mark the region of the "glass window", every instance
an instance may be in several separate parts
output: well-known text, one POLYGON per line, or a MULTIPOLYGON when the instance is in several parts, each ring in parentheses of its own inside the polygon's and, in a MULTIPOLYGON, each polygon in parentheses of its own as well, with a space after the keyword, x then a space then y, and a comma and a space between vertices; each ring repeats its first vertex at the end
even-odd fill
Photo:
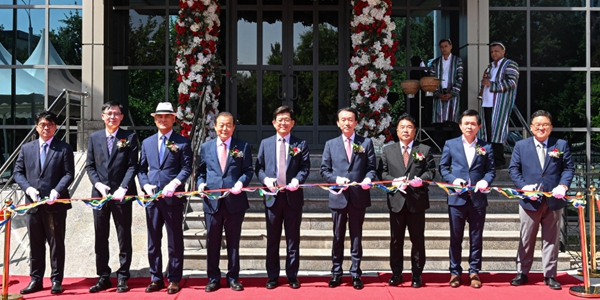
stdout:
MULTIPOLYGON (((50 24, 49 37, 51 42, 48 65, 82 65, 82 17, 81 10, 77 9, 70 10, 62 9, 51 9, 49 15, 50 24)), ((39 50, 43 54, 43 48, 39 50)))
MULTIPOLYGON (((235 81, 237 84, 237 104, 236 108, 237 112, 235 116, 239 125, 257 125, 257 75, 256 71, 238 71, 235 77, 235 81)), ((263 102, 266 103, 265 96, 264 94, 263 98, 263 102)), ((263 76, 263 82, 265 79, 263 76)))
MULTIPOLYGON (((396 67, 401 66, 407 66, 407 49, 406 45, 407 37, 407 26, 406 17, 399 17, 395 16, 391 19, 396 25, 396 29, 394 32, 396 38, 399 42, 397 51, 395 55, 396 57, 396 67)), ((404 14, 405 16, 405 11, 404 14)))
POLYGON ((113 65, 154 66, 165 65, 166 56, 165 49, 165 44, 168 40, 166 30, 167 20, 163 15, 165 11, 155 10, 145 10, 141 11, 133 10, 117 10, 112 12, 111 19, 111 36, 110 34, 113 65))
POLYGON ((83 0, 50 0, 49 3, 51 5, 82 5, 82 1, 85 1, 83 0))
POLYGON ((46 1, 47 0, 26 0, 22 1, 8 0, 0 0, 0 5, 44 5, 46 1))
MULTIPOLYGON (((591 111, 591 127, 600 127, 600 72, 591 72, 591 97, 590 101, 591 111)), ((600 138, 599 141, 600 143, 600 138)))
MULTIPOLYGON (((590 37, 591 43, 590 47, 591 61, 591 67, 600 67, 600 11, 590 11, 590 37)), ((597 1, 600 3, 600 0, 597 1)))
MULTIPOLYGON (((45 13, 44 9, 0 9, 0 20, 3 20, 0 24, 0 42, 12 56, 13 54, 19 63, 24 63, 31 55, 38 44, 43 34, 45 26, 45 13), (15 30, 13 27, 15 16, 17 21, 16 36, 15 40, 15 30)), ((40 55, 44 56, 44 51, 40 55)))
MULTIPOLYGON (((498 41, 503 43, 506 48, 505 56, 515 61, 521 65, 525 65, 527 61, 526 16, 526 11, 489 11, 490 23, 490 42, 498 41)), ((532 45, 534 42, 532 39, 532 45)))
MULTIPOLYGON (((313 105, 314 101, 313 77, 313 72, 309 71, 296 71, 294 79, 295 80, 293 88, 293 100, 294 98, 293 107, 296 121, 296 125, 313 125, 313 105)), ((323 96, 328 100, 332 100, 331 94, 337 93, 337 81, 334 86, 327 86, 327 84, 321 88, 327 89, 330 88, 333 90, 328 91, 324 91, 323 96)), ((331 75, 328 79, 331 79, 331 75)))
POLYGON ((534 112, 540 109, 548 110, 552 115, 554 127, 586 127, 586 111, 585 106, 586 100, 585 96, 586 72, 577 72, 539 71, 537 72, 531 72, 531 111, 534 112))
POLYGON ((391 71, 392 81, 392 85, 388 94, 388 101, 390 104, 391 108, 392 124, 397 123, 398 117, 402 114, 406 112, 406 104, 405 97, 403 91, 401 87, 401 83, 406 79, 406 71, 391 71))
POLYGON ((531 7, 585 7, 585 0, 531 0, 531 7))
MULTIPOLYGON (((282 11, 265 11, 263 15, 264 18, 263 23, 263 47, 262 51, 263 53, 262 57, 264 65, 282 65, 282 15, 282 11)), ((239 44, 239 47, 244 48, 250 45, 239 44)), ((248 36, 243 37, 246 42, 249 37, 248 36)))
MULTIPOLYGON (((294 65, 312 65, 313 61, 313 23, 314 25, 312 12, 304 11, 297 11, 293 13, 294 18, 293 31, 294 65)), ((319 50, 321 50, 322 45, 319 43, 319 50)), ((319 27, 319 35, 321 32, 321 27, 319 27)), ((325 27, 327 25, 320 25, 325 27)))
POLYGON ((328 11, 326 12, 319 12, 319 30, 318 34, 319 40, 319 65, 338 65, 339 57, 339 49, 338 12, 328 11))
POLYGON ((257 64, 257 28, 256 11, 238 11, 237 32, 237 64, 246 64, 253 65, 257 64))
POLYGON ((412 11, 410 21, 410 53, 411 57, 418 56, 427 64, 428 61, 434 58, 434 45, 437 49, 437 43, 434 39, 434 19, 437 15, 430 11, 412 11))
MULTIPOLYGON (((319 121, 319 125, 336 125, 336 114, 339 106, 338 83, 338 72, 334 71, 321 71, 318 73, 319 79, 318 77, 319 86, 318 84, 319 93, 318 97, 319 121)), ((310 101, 312 101, 312 97, 310 101)))
POLYGON ((526 0, 490 0, 489 4, 491 8, 492 7, 519 7, 526 6, 526 0))
POLYGON ((586 54, 586 23, 585 12, 573 11, 531 11, 531 22, 536 25, 531 27, 531 36, 536 38, 531 38, 531 66, 556 67, 584 67, 586 54))

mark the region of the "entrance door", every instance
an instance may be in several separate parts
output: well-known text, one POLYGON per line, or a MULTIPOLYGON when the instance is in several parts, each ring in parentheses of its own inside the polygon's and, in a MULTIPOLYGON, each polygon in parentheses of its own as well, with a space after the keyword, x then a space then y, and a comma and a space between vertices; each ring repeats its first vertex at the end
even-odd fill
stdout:
POLYGON ((308 142, 311 151, 318 152, 323 149, 325 141, 339 134, 335 121, 335 114, 342 102, 347 105, 348 78, 347 74, 349 37, 347 25, 341 27, 340 24, 347 24, 346 1, 328 0, 315 1, 309 0, 261 0, 255 5, 241 5, 252 0, 239 0, 237 5, 233 5, 232 18, 234 37, 230 44, 235 46, 229 48, 232 54, 232 74, 229 94, 231 109, 237 119, 236 136, 251 143, 257 149, 261 140, 276 133, 272 125, 272 113, 278 106, 285 105, 292 107, 295 113, 296 124, 292 133, 308 142))

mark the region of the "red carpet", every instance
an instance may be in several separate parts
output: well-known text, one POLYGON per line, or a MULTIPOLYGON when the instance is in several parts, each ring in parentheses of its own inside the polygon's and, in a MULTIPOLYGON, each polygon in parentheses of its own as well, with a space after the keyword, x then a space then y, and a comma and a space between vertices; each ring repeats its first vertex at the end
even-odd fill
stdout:
MULTIPOLYGON (((564 273, 560 274, 557 278, 564 288, 559 291, 553 291, 543 284, 543 275, 536 273, 530 275, 530 282, 526 285, 518 287, 513 287, 508 283, 516 274, 481 273, 480 276, 484 286, 480 289, 472 289, 467 284, 468 280, 467 274, 463 274, 463 286, 456 288, 448 287, 449 274, 427 273, 423 275, 424 287, 416 289, 410 287, 410 274, 404 273, 405 283, 398 287, 391 287, 386 284, 391 274, 382 272, 379 277, 369 276, 362 277, 366 287, 362 290, 353 290, 349 276, 345 276, 342 286, 335 288, 328 288, 327 283, 329 277, 299 277, 302 287, 296 290, 290 289, 285 278, 280 278, 281 286, 273 290, 265 289, 266 278, 249 277, 240 279, 246 290, 240 292, 236 292, 224 287, 215 292, 207 293, 203 290, 207 282, 207 278, 192 278, 181 282, 183 289, 176 295, 167 295, 166 289, 160 292, 147 294, 143 291, 149 283, 149 278, 133 278, 128 281, 131 291, 127 293, 115 293, 116 288, 94 294, 88 293, 88 288, 95 283, 96 279, 82 278, 65 278, 63 284, 65 291, 59 299, 108 299, 112 300, 127 299, 142 299, 146 300, 157 299, 255 299, 292 300, 297 299, 306 300, 310 299, 347 300, 370 299, 384 300, 391 299, 424 299, 428 300, 441 299, 479 299, 483 300, 534 299, 552 300, 557 299, 578 299, 568 293, 569 287, 582 284, 579 280, 564 273)), ((22 276, 11 277, 9 293, 17 293, 29 283, 29 278, 22 276)), ((41 299, 55 297, 51 295, 49 289, 51 285, 49 279, 44 279, 45 290, 37 293, 25 295, 25 299, 41 299)), ((117 279, 112 279, 114 286, 117 279)))

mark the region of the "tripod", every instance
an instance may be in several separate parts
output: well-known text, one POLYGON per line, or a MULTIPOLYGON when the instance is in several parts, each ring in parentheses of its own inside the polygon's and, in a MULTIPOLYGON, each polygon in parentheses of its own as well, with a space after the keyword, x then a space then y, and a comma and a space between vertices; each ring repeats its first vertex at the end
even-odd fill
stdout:
MULTIPOLYGON (((431 141, 441 153, 443 151, 442 150, 432 137, 422 128, 422 108, 423 110, 422 101, 422 94, 420 90, 420 88, 418 92, 419 94, 419 122, 418 141, 421 142, 431 140, 431 141), (426 135, 427 137, 426 139, 422 139, 422 133, 426 135)), ((429 91, 426 91, 426 96, 433 96, 433 92, 429 91)))

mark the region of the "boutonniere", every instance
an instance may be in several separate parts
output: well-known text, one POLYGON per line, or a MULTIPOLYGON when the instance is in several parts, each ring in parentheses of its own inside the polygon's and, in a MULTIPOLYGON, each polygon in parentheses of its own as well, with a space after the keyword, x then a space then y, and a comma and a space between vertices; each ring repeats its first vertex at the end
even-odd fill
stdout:
POLYGON ((351 142, 351 144, 353 152, 358 153, 365 153, 365 150, 363 146, 355 143, 353 142, 351 142))
POLYGON ((237 146, 234 146, 234 150, 233 148, 230 152, 231 157, 236 158, 243 158, 245 154, 238 149, 237 150, 237 146))
POLYGON ((552 151, 548 152, 548 156, 554 158, 560 158, 560 156, 565 152, 561 152, 559 149, 555 148, 552 151))
POLYGON ((289 155, 291 155, 293 157, 301 153, 301 149, 298 147, 294 147, 290 146, 289 149, 289 155))
POLYGON ((124 139, 120 139, 117 143, 117 147, 120 148, 125 148, 130 146, 130 141, 126 139, 122 138, 124 139))
POLYGON ((412 156, 416 162, 422 161, 425 157, 423 153, 421 152, 414 152, 413 151, 412 156))
POLYGON ((169 140, 166 141, 166 146, 171 152, 175 153, 179 151, 179 146, 171 141, 169 140))
POLYGON ((477 144, 475 147, 476 149, 476 153, 479 155, 486 155, 487 152, 485 148, 477 144))

